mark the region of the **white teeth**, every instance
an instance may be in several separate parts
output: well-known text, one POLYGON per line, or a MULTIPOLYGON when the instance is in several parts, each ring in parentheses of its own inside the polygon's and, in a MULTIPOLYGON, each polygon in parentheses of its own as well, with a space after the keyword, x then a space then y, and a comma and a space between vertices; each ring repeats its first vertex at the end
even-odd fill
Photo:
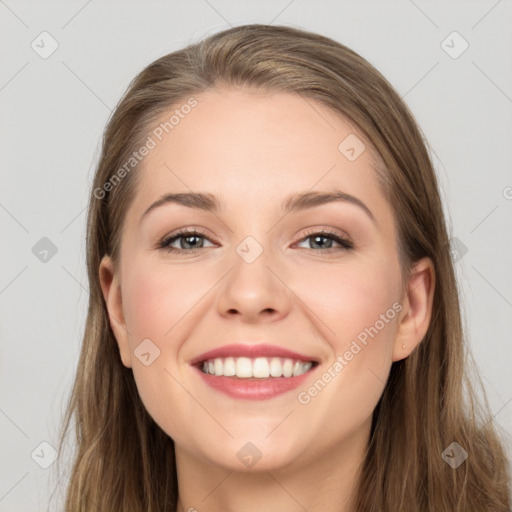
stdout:
POLYGON ((252 371, 254 377, 259 378, 268 378, 270 374, 270 369, 268 360, 265 358, 256 358, 254 361, 252 371))
POLYGON ((287 359, 284 361, 283 368, 283 376, 286 377, 291 377, 293 373, 293 361, 289 359, 287 359))
POLYGON ((281 360, 278 358, 272 358, 270 362, 270 375, 273 377, 281 377, 283 374, 283 365, 281 364, 281 360))
POLYGON ((215 376, 235 376, 239 378, 254 378, 287 377, 298 376, 307 372, 312 366, 313 362, 306 362, 285 358, 274 357, 270 358, 258 357, 253 359, 245 357, 228 357, 226 358, 217 358, 203 362, 202 367, 203 372, 215 376))
POLYGON ((236 374, 236 365, 235 361, 233 357, 229 357, 224 360, 224 369, 223 367, 224 372, 223 375, 226 376, 235 376, 236 374))
POLYGON ((217 358, 214 361, 214 367, 215 375, 223 375, 223 364, 221 359, 217 358))
POLYGON ((249 378, 253 377, 252 363, 250 359, 245 357, 241 357, 236 359, 236 376, 242 378, 249 378))

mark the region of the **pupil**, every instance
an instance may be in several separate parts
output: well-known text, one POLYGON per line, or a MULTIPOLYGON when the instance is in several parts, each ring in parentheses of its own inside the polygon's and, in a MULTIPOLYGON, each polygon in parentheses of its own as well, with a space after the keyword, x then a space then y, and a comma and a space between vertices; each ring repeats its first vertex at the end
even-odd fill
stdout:
POLYGON ((189 243, 189 240, 194 240, 195 238, 196 242, 199 237, 198 237, 194 235, 190 235, 185 238, 186 242, 186 244, 194 246, 196 244, 192 243, 189 243))
MULTIPOLYGON (((326 240, 326 237, 320 236, 316 236, 314 240, 315 240, 315 243, 318 243, 319 240, 326 240)), ((332 240, 331 241, 332 243, 332 240)))

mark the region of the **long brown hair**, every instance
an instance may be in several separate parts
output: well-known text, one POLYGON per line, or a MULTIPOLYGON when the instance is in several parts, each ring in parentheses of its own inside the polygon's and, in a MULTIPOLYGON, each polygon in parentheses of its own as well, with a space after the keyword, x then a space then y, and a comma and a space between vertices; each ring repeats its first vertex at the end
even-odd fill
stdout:
POLYGON ((175 512, 178 492, 173 440, 150 418, 138 394, 131 370, 123 366, 111 328, 99 281, 100 259, 107 254, 117 261, 125 211, 133 198, 137 177, 137 166, 112 180, 137 148, 142 146, 158 118, 208 88, 241 86, 299 94, 306 100, 319 101, 355 124, 373 145, 385 164, 378 175, 395 216, 402 268, 405 275, 415 261, 425 256, 432 258, 437 276, 430 327, 420 346, 407 358, 393 363, 385 390, 374 412, 369 445, 352 507, 357 512, 416 511, 428 512, 508 511, 510 506, 509 467, 500 436, 492 420, 484 393, 480 402, 470 383, 468 351, 463 339, 463 328, 450 244, 435 173, 427 149, 428 145, 411 112, 387 80, 358 53, 326 37, 287 26, 252 25, 234 27, 155 60, 136 76, 115 109, 104 131, 102 149, 90 196, 87 225, 87 262, 90 294, 87 320, 76 377, 61 430, 59 454, 72 420, 76 433, 76 448, 66 496, 66 511, 175 512), (444 461, 441 453, 455 441, 469 454, 467 458, 456 470, 444 461))

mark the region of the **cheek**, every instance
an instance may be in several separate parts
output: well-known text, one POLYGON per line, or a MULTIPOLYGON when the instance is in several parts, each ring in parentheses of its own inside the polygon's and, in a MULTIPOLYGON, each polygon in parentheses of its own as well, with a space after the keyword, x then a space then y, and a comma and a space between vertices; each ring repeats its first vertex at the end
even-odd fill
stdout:
POLYGON ((394 336, 398 311, 402 307, 397 303, 399 276, 396 269, 390 265, 386 269, 384 264, 368 265, 370 264, 348 264, 322 269, 309 273, 301 273, 293 288, 315 314, 318 319, 314 322, 321 328, 325 338, 329 341, 334 353, 342 354, 353 346, 353 342, 357 342, 363 349, 359 352, 355 346, 353 351, 358 353, 358 360, 364 351, 367 358, 372 352, 380 355, 387 350, 394 336))
POLYGON ((134 335, 133 343, 136 343, 138 338, 148 338, 160 340, 160 344, 172 337, 174 327, 180 322, 180 329, 187 320, 187 313, 191 312, 194 306, 207 291, 208 287, 205 283, 205 275, 197 272, 189 272, 179 268, 147 262, 131 266, 126 271, 126 285, 123 289, 123 298, 125 317, 128 328, 134 335))
POLYGON ((132 356, 132 370, 140 397, 147 411, 161 428, 171 437, 182 432, 182 423, 193 422, 193 417, 198 415, 197 408, 184 388, 179 384, 181 380, 180 371, 177 361, 182 341, 180 335, 193 317, 193 308, 208 289, 204 283, 204 276, 174 268, 148 261, 135 261, 124 269, 123 293, 123 308, 127 328, 130 333, 130 343, 132 356), (149 364, 145 364, 136 354, 149 353, 149 364), (143 341, 146 345, 143 351, 138 349, 143 341), (172 408, 165 404, 173 404, 172 408))
MULTIPOLYGON (((367 261, 342 265, 317 264, 308 268, 301 267, 295 272, 286 272, 286 282, 299 299, 288 299, 295 304, 286 305, 292 309, 299 309, 306 315, 332 347, 333 354, 341 354, 350 349, 354 340, 363 348, 365 358, 372 354, 377 357, 390 350, 396 322, 396 300, 398 293, 397 283, 399 279, 398 269, 384 263, 371 264, 367 261)), ((197 270, 177 265, 168 265, 142 259, 126 268, 123 290, 123 308, 128 329, 132 334, 133 348, 144 339, 150 338, 163 350, 178 351, 179 343, 169 343, 178 333, 193 330, 195 318, 194 311, 218 281, 219 268, 200 268, 204 263, 197 262, 197 270)))
POLYGON ((379 266, 346 266, 330 272, 325 278, 319 279, 320 273, 306 281, 302 275, 300 289, 297 293, 315 313, 315 322, 329 345, 330 359, 316 381, 311 382, 308 388, 301 389, 298 400, 307 410, 316 412, 305 416, 304 421, 313 429, 326 429, 321 423, 327 416, 337 427, 325 442, 353 434, 370 417, 382 394, 392 363, 392 352, 398 317, 402 306, 399 302, 399 274, 389 268, 387 273, 379 266))
POLYGON ((161 341, 165 332, 170 328, 170 323, 171 319, 168 313, 172 311, 169 304, 164 300, 161 294, 161 284, 158 279, 153 279, 153 277, 147 273, 136 275, 132 275, 130 284, 123 289, 123 298, 125 318, 127 328, 131 335, 132 352, 140 342, 145 339, 151 339, 161 350, 162 346, 161 341))

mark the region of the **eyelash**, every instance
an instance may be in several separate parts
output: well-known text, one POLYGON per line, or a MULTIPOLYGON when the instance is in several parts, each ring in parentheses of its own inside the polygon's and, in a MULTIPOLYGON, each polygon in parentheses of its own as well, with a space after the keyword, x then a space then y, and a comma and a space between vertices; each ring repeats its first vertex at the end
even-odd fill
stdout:
MULTIPOLYGON (((210 241, 206 234, 197 229, 183 229, 169 237, 166 237, 159 242, 157 248, 172 253, 194 252, 205 248, 204 247, 189 249, 178 249, 170 247, 169 245, 180 238, 186 238, 186 236, 193 236, 195 235, 210 241)), ((312 231, 308 233, 297 242, 299 243, 311 238, 315 235, 334 240, 342 246, 338 248, 331 248, 315 250, 316 249, 308 249, 317 252, 330 253, 333 251, 348 251, 353 249, 354 247, 353 243, 347 239, 342 237, 336 233, 328 230, 323 230, 319 231, 312 231)))

